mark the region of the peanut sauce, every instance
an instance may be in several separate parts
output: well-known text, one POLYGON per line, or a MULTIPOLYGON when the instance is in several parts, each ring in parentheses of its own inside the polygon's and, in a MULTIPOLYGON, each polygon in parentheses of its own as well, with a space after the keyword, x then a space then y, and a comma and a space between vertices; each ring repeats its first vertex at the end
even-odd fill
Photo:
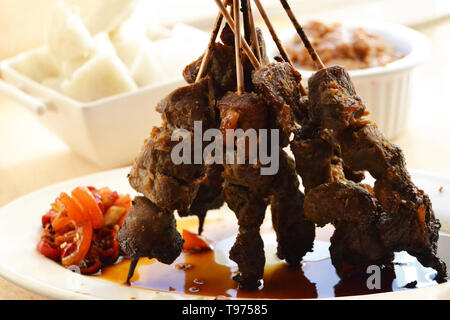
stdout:
MULTIPOLYGON (((354 28, 343 26, 339 23, 327 24, 316 21, 312 21, 304 25, 304 30, 317 53, 326 65, 340 65, 349 70, 364 69, 373 67, 384 66, 402 57, 394 48, 380 37, 361 28, 354 28)), ((291 57, 294 64, 301 69, 308 70, 315 70, 315 65, 308 52, 298 37, 294 37, 291 41, 286 44, 286 49, 291 57)))
MULTIPOLYGON (((344 280, 337 275, 329 257, 329 239, 333 232, 333 227, 318 228, 313 253, 309 253, 305 258, 301 268, 293 269, 276 257, 276 239, 268 218, 260 229, 265 243, 266 263, 264 281, 258 290, 248 291, 238 289, 237 283, 231 278, 237 271, 237 265, 228 259, 228 252, 233 244, 237 230, 236 220, 218 218, 206 220, 204 234, 214 247, 213 251, 194 253, 182 253, 172 265, 165 265, 153 259, 141 259, 131 282, 132 287, 161 291, 204 296, 209 296, 215 298, 256 298, 277 299, 324 298, 379 293, 431 286, 437 284, 433 279, 436 272, 432 269, 422 267, 416 259, 403 252, 396 254, 394 265, 395 272, 390 269, 382 269, 381 274, 381 288, 371 290, 367 288, 367 279, 371 274, 363 274, 344 280)), ((127 258, 114 265, 103 269, 99 278, 124 285, 130 262, 127 258)), ((178 229, 196 230, 197 220, 190 218, 178 219, 178 229)))

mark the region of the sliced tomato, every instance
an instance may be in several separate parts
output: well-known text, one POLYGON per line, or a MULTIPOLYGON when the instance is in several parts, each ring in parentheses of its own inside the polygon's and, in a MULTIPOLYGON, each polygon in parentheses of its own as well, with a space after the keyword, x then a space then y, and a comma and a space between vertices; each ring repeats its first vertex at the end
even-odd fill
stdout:
POLYGON ((89 215, 82 210, 82 209, 75 200, 66 193, 62 192, 59 197, 58 200, 63 206, 68 217, 76 222, 77 224, 86 220, 90 220, 90 219, 89 215))
POLYGON ((76 232, 73 242, 69 243, 64 249, 61 261, 64 266, 68 267, 74 265, 79 265, 86 256, 89 251, 91 245, 93 234, 93 230, 91 222, 89 219, 85 219, 85 220, 77 223, 76 232))
POLYGON ((99 255, 101 260, 104 265, 111 265, 115 263, 119 256, 119 244, 117 240, 117 235, 115 231, 109 228, 102 228, 95 234, 94 241, 94 246, 99 255))
POLYGON ((184 240, 183 249, 183 250, 196 252, 207 251, 212 250, 212 249, 209 243, 204 239, 200 236, 195 233, 189 231, 185 229, 183 229, 182 235, 184 240))
POLYGON ((115 229, 105 227, 105 222, 107 218, 112 227, 122 223, 131 207, 131 200, 129 195, 120 195, 108 188, 97 189, 93 187, 76 187, 70 195, 63 192, 51 205, 51 209, 41 218, 45 234, 39 242, 37 248, 42 254, 51 259, 61 262, 65 267, 79 266, 83 274, 91 274, 96 272, 104 265, 113 264, 119 256, 119 246, 115 229))
POLYGON ((47 237, 43 236, 38 243, 37 248, 38 251, 46 257, 55 261, 59 261, 61 256, 60 247, 55 244, 48 239, 47 237))
POLYGON ((76 236, 77 232, 76 230, 71 230, 63 234, 56 234, 54 237, 54 243, 59 246, 65 243, 67 244, 73 242, 76 236))
POLYGON ((63 234, 71 230, 75 229, 76 225, 76 223, 73 219, 69 218, 65 212, 60 214, 54 219, 54 220, 51 225, 52 226, 51 231, 58 234, 63 234))
POLYGON ((81 207, 89 216, 91 220, 94 229, 100 229, 104 224, 103 213, 101 209, 98 205, 95 198, 89 190, 88 188, 82 187, 78 187, 72 191, 72 196, 78 203, 81 207))

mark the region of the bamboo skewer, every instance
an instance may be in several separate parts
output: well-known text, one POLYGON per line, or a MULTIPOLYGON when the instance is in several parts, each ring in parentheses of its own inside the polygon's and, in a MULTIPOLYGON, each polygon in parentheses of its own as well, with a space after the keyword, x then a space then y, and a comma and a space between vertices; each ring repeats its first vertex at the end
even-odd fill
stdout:
MULTIPOLYGON (((235 34, 235 49, 236 65, 237 87, 237 94, 240 95, 244 92, 244 79, 242 62, 241 55, 241 44, 242 36, 241 38, 240 13, 240 0, 234 0, 233 5, 234 12, 235 34)), ((242 0, 245 1, 247 0, 242 0)))
POLYGON ((267 14, 260 1, 258 0, 254 0, 255 4, 259 11, 272 37, 272 38, 277 46, 278 50, 279 50, 282 57, 285 61, 292 65, 292 62, 290 58, 282 44, 267 14))
POLYGON ((259 40, 256 31, 256 26, 255 26, 253 14, 252 9, 252 5, 250 0, 243 0, 247 2, 247 7, 251 32, 251 40, 254 52, 256 53, 256 58, 257 56, 258 61, 262 62, 261 50, 260 49, 259 40))
MULTIPOLYGON (((242 35, 239 35, 241 39, 242 46, 245 53, 248 57, 253 67, 256 69, 260 68, 260 64, 258 60, 250 47, 245 39, 242 38, 242 35)), ((226 20, 227 20, 228 24, 236 36, 237 32, 236 34, 235 24, 233 19, 226 9, 226 8, 220 0, 215 0, 216 3, 226 20)))
POLYGON ((132 259, 130 264, 129 271, 127 277, 126 284, 129 285, 132 283, 130 281, 133 276, 135 270, 138 262, 139 260, 139 258, 135 257, 133 258, 132 259))
MULTIPOLYGON (((216 40, 223 20, 223 15, 219 11, 219 13, 216 19, 215 25, 210 38, 208 46, 204 54, 198 73, 196 78, 196 82, 197 82, 202 78, 207 65, 208 65, 211 55, 213 46, 214 46, 216 40)), ((227 0, 225 0, 225 3, 227 3, 227 0)))
POLYGON ((251 42, 251 33, 250 18, 248 8, 248 0, 241 0, 241 11, 243 15, 244 36, 244 37, 248 44, 249 43, 252 48, 253 46, 251 42))
MULTIPOLYGON (((326 67, 311 44, 303 29, 295 17, 287 1, 288 0, 280 0, 280 1, 296 30, 303 42, 311 57, 315 63, 318 70, 326 68, 326 67)), ((257 1, 259 0, 254 0, 257 1)))

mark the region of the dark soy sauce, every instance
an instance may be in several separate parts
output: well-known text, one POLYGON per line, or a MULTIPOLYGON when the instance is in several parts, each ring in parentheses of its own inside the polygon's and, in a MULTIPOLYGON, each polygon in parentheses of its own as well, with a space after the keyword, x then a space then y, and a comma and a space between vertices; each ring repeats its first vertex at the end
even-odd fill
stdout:
MULTIPOLYGON (((234 241, 237 230, 237 226, 233 223, 220 218, 208 221, 205 231, 205 235, 211 242, 214 247, 213 251, 197 253, 182 253, 172 265, 165 265, 153 260, 141 259, 130 286, 153 290, 214 297, 282 299, 315 298, 324 298, 372 294, 376 293, 406 290, 437 285, 433 279, 436 273, 433 269, 425 268, 414 258, 404 252, 396 254, 394 265, 381 270, 380 289, 369 289, 366 282, 372 273, 361 272, 350 277, 342 279, 337 275, 329 257, 329 238, 334 230, 330 226, 317 230, 317 239, 314 246, 314 252, 305 256, 305 260, 300 268, 292 269, 276 257, 276 243, 274 233, 269 223, 265 223, 261 230, 265 242, 266 264, 263 282, 258 290, 248 291, 238 289, 237 283, 232 278, 237 271, 237 266, 228 259, 228 252, 234 241)), ((99 277, 103 279, 123 284, 129 267, 129 260, 123 260, 115 265, 104 269, 99 277)), ((183 219, 178 222, 179 229, 190 229, 195 230, 195 221, 191 219, 183 219)))

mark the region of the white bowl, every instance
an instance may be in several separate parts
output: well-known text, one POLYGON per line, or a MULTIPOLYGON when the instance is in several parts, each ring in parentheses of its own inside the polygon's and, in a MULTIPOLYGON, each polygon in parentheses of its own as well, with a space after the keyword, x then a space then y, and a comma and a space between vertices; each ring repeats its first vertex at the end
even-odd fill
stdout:
POLYGON ((88 103, 81 103, 36 82, 20 73, 13 68, 14 64, 20 56, 1 62, 0 67, 1 75, 6 82, 0 80, 0 92, 19 102, 35 113, 37 118, 44 126, 48 128, 70 147, 76 153, 94 162, 103 168, 113 168, 130 164, 138 152, 144 140, 149 134, 153 126, 161 124, 161 115, 155 111, 156 104, 165 96, 185 83, 181 76, 177 79, 159 84, 144 87, 129 93, 122 94, 88 103))
MULTIPOLYGON (((352 27, 360 27, 370 32, 378 35, 404 57, 385 66, 356 70, 350 70, 349 73, 358 93, 364 101, 370 113, 371 120, 375 121, 383 133, 390 139, 397 137, 404 130, 409 118, 409 113, 414 91, 413 70, 430 56, 431 50, 430 41, 422 34, 405 26, 384 22, 375 21, 371 22, 361 22, 341 23, 345 26, 352 27)), ((284 33, 280 36, 285 43, 297 35, 293 29, 284 33)), ((314 72, 299 69, 307 86, 307 80, 314 72)))

